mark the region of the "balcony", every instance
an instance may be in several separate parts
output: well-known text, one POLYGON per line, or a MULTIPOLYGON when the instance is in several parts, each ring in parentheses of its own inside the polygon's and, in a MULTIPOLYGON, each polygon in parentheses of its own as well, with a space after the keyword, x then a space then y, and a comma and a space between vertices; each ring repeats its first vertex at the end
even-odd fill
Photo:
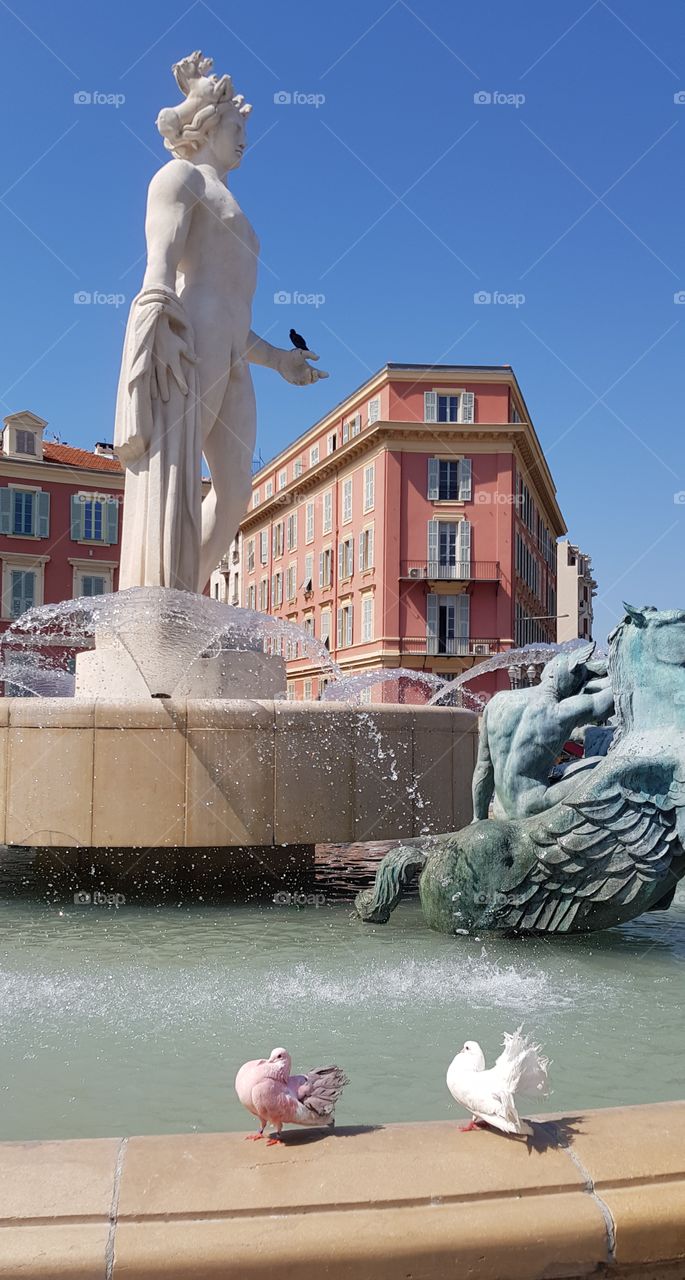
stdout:
POLYGON ((468 638, 460 637, 448 639, 428 636, 416 638, 402 638, 400 642, 401 654, 409 656, 483 658, 495 655, 501 651, 501 641, 496 638, 468 638))
POLYGON ((447 581, 500 582, 500 562, 471 561, 457 561, 453 563, 443 563, 439 561, 411 560, 402 562, 400 576, 402 580, 447 581))

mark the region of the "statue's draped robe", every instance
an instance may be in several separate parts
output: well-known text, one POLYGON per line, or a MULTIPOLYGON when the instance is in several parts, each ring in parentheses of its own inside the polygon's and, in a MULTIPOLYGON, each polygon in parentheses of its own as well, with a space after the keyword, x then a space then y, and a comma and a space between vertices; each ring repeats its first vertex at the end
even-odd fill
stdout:
POLYGON ((133 301, 128 319, 117 399, 114 449, 126 470, 119 589, 140 586, 161 586, 196 592, 202 589, 199 579, 202 487, 201 479, 202 449, 198 379, 195 365, 184 360, 183 369, 189 389, 185 396, 169 372, 169 401, 152 395, 151 384, 155 332, 160 316, 167 315, 172 330, 182 336, 192 353, 194 346, 192 330, 179 298, 172 290, 161 287, 144 290, 133 301))

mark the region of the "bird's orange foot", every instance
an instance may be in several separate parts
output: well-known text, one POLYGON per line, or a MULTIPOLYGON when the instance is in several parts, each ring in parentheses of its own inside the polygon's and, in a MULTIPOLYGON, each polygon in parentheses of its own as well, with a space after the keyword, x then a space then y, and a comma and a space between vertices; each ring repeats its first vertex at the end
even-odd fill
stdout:
POLYGON ((277 1136, 273 1136, 268 1139, 266 1144, 267 1146, 278 1145, 284 1145, 283 1139, 277 1136))
POLYGON ((469 1132, 475 1130, 486 1128, 486 1126, 483 1122, 476 1120, 472 1120, 467 1124, 459 1126, 459 1131, 464 1132, 469 1132))
POLYGON ((264 1135, 262 1131, 256 1133, 251 1133, 245 1136, 244 1140, 249 1140, 254 1141, 262 1139, 264 1135))

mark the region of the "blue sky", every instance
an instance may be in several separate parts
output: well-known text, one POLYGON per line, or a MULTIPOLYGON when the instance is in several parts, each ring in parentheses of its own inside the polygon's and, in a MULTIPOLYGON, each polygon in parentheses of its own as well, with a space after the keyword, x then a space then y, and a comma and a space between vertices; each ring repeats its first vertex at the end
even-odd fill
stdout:
POLYGON ((682 387, 685 291, 685 7, 675 0, 570 0, 554 5, 542 1, 346 0, 344 4, 255 0, 243 5, 165 0, 47 6, 43 0, 0 0, 6 112, 0 218, 5 300, 0 385, 3 414, 27 407, 44 416, 64 441, 87 446, 111 436, 117 374, 128 302, 141 284, 145 187, 166 155, 154 125, 157 111, 177 100, 170 63, 201 47, 254 105, 246 159, 231 185, 262 240, 262 263, 254 314, 255 330, 285 346, 291 323, 304 334, 332 376, 313 388, 292 388, 270 371, 256 370, 260 451, 267 458, 387 361, 513 364, 553 471, 571 537, 592 555, 599 584, 595 631, 602 638, 620 613, 622 599, 665 606, 685 605, 681 568, 685 546, 685 458, 682 387), (278 290, 325 297, 321 304, 275 305, 278 290), (78 291, 124 297, 125 303, 74 304, 78 291), (518 295, 518 303, 475 304, 475 292, 518 295), (304 95, 309 101, 276 102, 276 94, 304 95), (77 95, 103 95, 108 101, 74 102, 77 95))

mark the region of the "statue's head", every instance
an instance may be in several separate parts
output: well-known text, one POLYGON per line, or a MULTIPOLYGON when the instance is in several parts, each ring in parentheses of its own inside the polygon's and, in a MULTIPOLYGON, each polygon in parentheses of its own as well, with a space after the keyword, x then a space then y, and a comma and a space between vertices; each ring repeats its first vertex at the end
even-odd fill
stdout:
POLYGON ((157 119, 157 127, 164 140, 164 146, 178 158, 192 161, 210 140, 218 165, 227 170, 235 168, 240 164, 245 146, 245 128, 247 119, 252 109, 240 94, 234 94, 230 76, 209 75, 213 62, 211 58, 205 58, 200 51, 196 51, 171 67, 175 78, 186 99, 176 107, 162 109, 157 119))
POLYGON ((580 692, 594 671, 589 665, 595 649, 595 641, 566 652, 560 653, 548 662, 541 673, 540 684, 552 688, 557 700, 563 700, 580 692))

